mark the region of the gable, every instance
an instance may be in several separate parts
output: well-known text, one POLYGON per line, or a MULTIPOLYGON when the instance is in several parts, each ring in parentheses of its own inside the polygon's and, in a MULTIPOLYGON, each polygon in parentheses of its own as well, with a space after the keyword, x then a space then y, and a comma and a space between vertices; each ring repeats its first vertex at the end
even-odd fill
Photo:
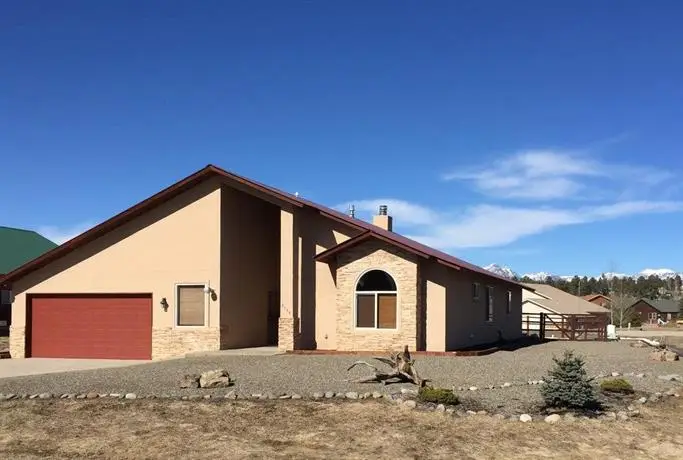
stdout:
POLYGON ((170 200, 52 261, 16 280, 11 285, 16 294, 29 290, 55 293, 88 291, 95 292, 147 292, 154 279, 172 272, 179 282, 188 281, 183 279, 183 272, 218 271, 220 251, 220 189, 218 181, 208 181, 170 200))
POLYGON ((33 231, 6 227, 0 227, 0 274, 8 273, 28 262, 57 247, 55 243, 33 231))

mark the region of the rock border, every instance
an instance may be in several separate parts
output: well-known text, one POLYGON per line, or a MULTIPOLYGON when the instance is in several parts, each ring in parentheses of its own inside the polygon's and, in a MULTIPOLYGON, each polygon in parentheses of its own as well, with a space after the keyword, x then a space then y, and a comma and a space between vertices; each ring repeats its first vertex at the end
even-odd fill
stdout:
POLYGON ((552 424, 577 420, 625 421, 641 415, 637 405, 657 402, 666 397, 680 397, 680 394, 672 389, 662 393, 658 392, 635 400, 625 410, 600 412, 594 417, 568 412, 563 416, 558 413, 548 414, 525 414, 508 416, 498 413, 491 414, 485 410, 464 410, 457 406, 446 406, 442 404, 424 403, 416 401, 417 391, 404 388, 398 393, 364 392, 315 392, 307 396, 296 393, 255 393, 248 395, 239 395, 234 389, 222 395, 210 394, 194 394, 181 396, 166 394, 137 395, 136 393, 73 393, 55 394, 46 392, 30 394, 0 394, 0 401, 19 401, 30 400, 43 401, 66 400, 121 400, 125 401, 146 400, 201 401, 248 401, 303 400, 312 401, 353 400, 369 400, 388 401, 410 410, 419 410, 458 417, 489 416, 495 419, 517 421, 524 423, 542 421, 552 424))

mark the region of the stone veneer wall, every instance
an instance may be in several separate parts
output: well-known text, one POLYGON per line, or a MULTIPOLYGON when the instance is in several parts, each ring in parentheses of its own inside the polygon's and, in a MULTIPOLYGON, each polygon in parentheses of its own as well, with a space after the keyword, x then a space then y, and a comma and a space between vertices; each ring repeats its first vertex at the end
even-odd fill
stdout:
POLYGON ((25 348, 26 340, 25 327, 20 327, 10 326, 10 335, 9 344, 10 354, 11 358, 25 358, 25 348))
MULTIPOLYGON (((176 328, 154 328, 152 332, 152 358, 155 360, 182 356, 188 352, 201 351, 211 351, 220 349, 220 333, 218 328, 200 328, 196 329, 180 330, 176 328)), ((10 327, 10 356, 13 358, 24 358, 26 338, 25 333, 25 327, 10 327)))
POLYGON ((152 358, 155 360, 176 357, 180 357, 190 352, 201 351, 212 351, 220 349, 220 330, 216 327, 191 329, 181 329, 169 327, 167 328, 154 328, 152 332, 152 358))
POLYGON ((283 317, 279 318, 278 331, 278 349, 281 351, 290 351, 295 349, 295 320, 292 318, 283 317))
POLYGON ((337 350, 397 351, 408 345, 412 350, 416 350, 417 340, 418 264, 416 256, 379 241, 372 240, 349 249, 338 256, 336 309, 337 315, 337 350), (398 300, 397 329, 357 330, 354 323, 355 293, 356 284, 361 274, 372 269, 386 270, 394 279, 398 290, 398 300))

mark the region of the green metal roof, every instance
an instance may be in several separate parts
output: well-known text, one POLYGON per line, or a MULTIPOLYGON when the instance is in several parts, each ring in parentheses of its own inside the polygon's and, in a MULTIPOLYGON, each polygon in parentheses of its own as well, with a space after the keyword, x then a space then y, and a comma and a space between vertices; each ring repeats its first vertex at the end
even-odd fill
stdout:
POLYGON ((0 274, 6 274, 19 267, 29 261, 58 246, 58 245, 34 231, 0 226, 0 274))

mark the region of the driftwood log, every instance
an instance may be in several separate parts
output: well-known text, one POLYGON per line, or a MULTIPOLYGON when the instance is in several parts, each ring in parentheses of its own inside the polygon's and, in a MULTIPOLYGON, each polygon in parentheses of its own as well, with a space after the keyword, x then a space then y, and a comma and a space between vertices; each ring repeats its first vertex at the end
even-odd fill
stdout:
POLYGON ((377 367, 365 361, 358 361, 353 363, 347 370, 348 371, 359 365, 370 367, 374 371, 373 375, 361 378, 355 381, 355 383, 368 383, 377 382, 385 385, 388 383, 412 383, 420 387, 424 387, 429 380, 422 378, 419 374, 415 365, 415 360, 412 359, 407 344, 402 352, 396 353, 388 358, 384 357, 372 357, 376 360, 389 366, 391 370, 384 372, 380 371, 377 367))

